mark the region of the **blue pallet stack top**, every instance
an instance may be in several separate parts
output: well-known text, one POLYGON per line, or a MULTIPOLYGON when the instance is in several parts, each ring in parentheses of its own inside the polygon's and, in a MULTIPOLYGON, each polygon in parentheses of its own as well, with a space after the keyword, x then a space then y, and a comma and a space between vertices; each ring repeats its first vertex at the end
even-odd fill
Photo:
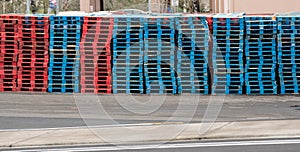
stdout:
POLYGON ((144 17, 140 16, 116 16, 114 18, 113 41, 113 93, 124 93, 128 94, 133 93, 144 93, 143 66, 143 61, 144 53, 143 49, 144 43, 143 36, 144 17))
POLYGON ((281 94, 299 94, 300 92, 300 79, 297 77, 300 77, 300 42, 299 44, 298 40, 300 37, 299 33, 300 31, 300 13, 287 13, 283 14, 277 14, 278 30, 278 44, 277 48, 278 56, 278 67, 281 90, 281 94))
POLYGON ((78 93, 79 91, 79 80, 80 72, 79 74, 80 60, 80 45, 82 29, 83 20, 83 16, 50 16, 50 48, 49 75, 48 79, 49 81, 49 86, 48 91, 50 92, 73 93, 73 92, 78 93))
POLYGON ((244 13, 232 13, 230 14, 218 14, 213 17, 213 50, 212 57, 214 76, 212 87, 212 94, 242 94, 243 90, 244 78, 243 79, 244 69, 243 57, 244 51, 244 35, 245 31, 244 26, 244 19, 243 17, 244 13))
POLYGON ((178 93, 208 94, 209 89, 208 86, 208 61, 209 39, 209 29, 207 21, 205 16, 198 16, 195 15, 191 16, 184 16, 176 18, 176 28, 178 32, 178 41, 177 60, 177 64, 176 71, 178 75, 178 93))
POLYGON ((276 17, 273 15, 246 15, 245 18, 246 29, 245 50, 246 59, 245 68, 245 74, 246 94, 277 94, 276 73, 277 56, 276 51, 276 46, 277 24, 276 17))
POLYGON ((144 35, 145 42, 144 63, 145 74, 146 86, 146 94, 155 93, 161 94, 166 93, 176 94, 177 92, 176 78, 175 67, 175 48, 176 50, 175 41, 175 17, 161 17, 149 16, 145 18, 144 27, 145 34, 144 35))

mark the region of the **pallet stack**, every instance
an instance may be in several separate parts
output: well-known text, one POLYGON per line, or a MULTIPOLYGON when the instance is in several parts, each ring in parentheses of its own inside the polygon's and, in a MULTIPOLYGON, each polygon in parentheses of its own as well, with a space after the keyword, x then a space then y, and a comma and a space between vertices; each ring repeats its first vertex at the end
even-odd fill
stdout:
POLYGON ((111 64, 111 43, 113 27, 114 23, 114 19, 110 17, 93 17, 87 16, 89 17, 84 17, 83 32, 82 36, 81 49, 81 93, 109 94, 112 92, 112 86, 111 81, 112 77, 111 64))
POLYGON ((191 17, 180 17, 176 18, 176 24, 178 32, 178 41, 177 62, 177 66, 176 70, 178 75, 178 93, 206 94, 210 93, 209 92, 208 75, 208 62, 209 40, 209 29, 208 24, 205 17, 197 16, 191 17))
POLYGON ((232 13, 234 14, 218 14, 213 17, 213 52, 212 59, 214 72, 213 73, 214 80, 212 86, 212 94, 243 94, 244 76, 243 54, 244 40, 244 23, 243 14, 238 14, 232 13))
POLYGON ((80 52, 81 30, 83 21, 83 17, 75 16, 50 16, 50 55, 49 74, 48 78, 49 82, 48 92, 69 93, 77 93, 80 91, 79 88, 80 82, 79 78, 80 74, 79 70, 80 64, 80 52))
POLYGON ((143 64, 143 60, 144 52, 143 48, 144 44, 143 35, 143 30, 144 17, 131 17, 121 16, 119 17, 114 17, 113 43, 113 93, 115 94, 120 93, 124 93, 128 94, 133 93, 140 93, 140 94, 144 93, 144 87, 143 64))
POLYGON ((18 16, 14 15, 0 15, 0 92, 13 92, 17 90, 17 66, 18 46, 18 16))
POLYGON ((46 92, 48 87, 48 67, 49 57, 48 53, 49 49, 49 17, 25 16, 19 16, 19 38, 18 71, 18 86, 17 91, 24 92, 22 91, 29 92, 46 92))
POLYGON ((299 94, 300 92, 300 40, 299 42, 300 36, 299 34, 300 30, 300 15, 298 14, 292 15, 294 14, 281 14, 277 16, 278 26, 278 54, 279 74, 281 90, 281 94, 299 94))
POLYGON ((275 16, 270 16, 264 15, 256 16, 258 15, 253 16, 249 15, 250 16, 245 16, 246 32, 245 45, 246 62, 245 69, 245 76, 246 94, 277 94, 276 73, 277 57, 276 48, 276 44, 277 24, 275 16))
POLYGON ((175 67, 175 52, 176 48, 175 43, 175 17, 170 16, 166 17, 152 17, 146 18, 145 23, 145 48, 144 63, 146 86, 146 93, 149 94, 151 93, 162 94, 166 93, 175 94, 177 93, 177 87, 175 67))

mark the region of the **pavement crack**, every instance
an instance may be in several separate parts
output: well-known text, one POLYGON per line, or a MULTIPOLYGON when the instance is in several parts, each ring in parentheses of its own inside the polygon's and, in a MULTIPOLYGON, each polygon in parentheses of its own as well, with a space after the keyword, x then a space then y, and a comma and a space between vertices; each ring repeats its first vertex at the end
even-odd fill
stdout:
POLYGON ((294 105, 289 107, 295 108, 299 108, 300 106, 300 105, 294 105))
POLYGON ((41 137, 41 136, 49 134, 54 132, 58 130, 48 130, 48 131, 40 133, 40 134, 33 136, 25 139, 19 140, 21 141, 16 141, 16 142, 9 145, 9 147, 15 147, 13 146, 19 144, 17 143, 22 143, 22 142, 30 140, 36 138, 41 137))
POLYGON ((221 126, 214 129, 207 131, 204 135, 203 133, 203 137, 210 133, 220 130, 221 130, 226 127, 232 124, 234 122, 227 122, 227 123, 221 126))

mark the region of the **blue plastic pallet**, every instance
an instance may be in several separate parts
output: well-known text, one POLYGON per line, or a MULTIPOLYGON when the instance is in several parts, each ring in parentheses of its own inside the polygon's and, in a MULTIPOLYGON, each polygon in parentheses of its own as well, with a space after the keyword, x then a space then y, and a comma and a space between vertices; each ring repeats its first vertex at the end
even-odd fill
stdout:
POLYGON ((143 25, 144 17, 114 17, 114 23, 115 21, 113 32, 113 67, 112 71, 113 75, 113 94, 120 93, 124 93, 128 94, 133 93, 144 93, 143 82, 144 84, 143 77, 143 58, 144 54, 143 49, 144 44, 143 33, 143 25), (131 27, 137 27, 135 29, 131 27))
MULTIPOLYGON (((146 91, 147 94, 153 93, 157 93, 162 94, 166 91, 164 87, 164 83, 166 85, 167 82, 172 89, 167 91, 169 93, 176 94, 177 92, 177 87, 175 75, 175 71, 174 67, 167 67, 168 71, 171 71, 168 73, 164 72, 163 68, 162 70, 160 66, 164 64, 154 63, 156 64, 144 64, 145 73, 146 87, 147 88, 146 91), (153 85, 152 82, 156 82, 160 85, 155 86, 157 87, 160 89, 154 89, 150 86, 153 85)), ((147 63, 147 57, 145 62, 147 63)), ((173 60, 172 62, 174 62, 173 60)))
POLYGON ((64 85, 71 84, 78 84, 76 85, 80 84, 80 81, 78 80, 73 80, 71 79, 67 80, 69 79, 59 80, 50 79, 48 80, 49 84, 60 84, 64 85))
POLYGON ((299 85, 293 85, 289 86, 281 85, 281 94, 299 94, 300 92, 300 90, 299 85))
POLYGON ((270 95, 274 94, 273 95, 277 94, 277 87, 270 88, 260 87, 258 90, 256 87, 253 89, 250 87, 246 87, 246 93, 249 95, 258 95, 256 94, 263 95, 270 95))
POLYGON ((164 94, 168 93, 173 94, 177 94, 177 87, 176 82, 172 81, 165 81, 161 79, 155 80, 149 80, 151 79, 146 77, 146 94, 150 94, 155 93, 160 94, 164 94))
POLYGON ((186 93, 193 94, 208 94, 209 92, 209 85, 201 85, 203 84, 199 85, 195 84, 192 82, 184 84, 182 84, 182 81, 181 83, 179 79, 178 81, 178 94, 182 94, 186 93))
POLYGON ((213 85, 212 88, 212 93, 213 95, 218 94, 235 94, 239 95, 243 94, 243 89, 241 88, 244 88, 240 85, 236 86, 220 85, 213 85))
POLYGON ((79 93, 79 85, 73 85, 72 87, 68 87, 64 85, 63 85, 60 87, 53 87, 53 86, 52 84, 48 84, 48 92, 52 93, 56 93, 54 92, 59 93, 79 93))

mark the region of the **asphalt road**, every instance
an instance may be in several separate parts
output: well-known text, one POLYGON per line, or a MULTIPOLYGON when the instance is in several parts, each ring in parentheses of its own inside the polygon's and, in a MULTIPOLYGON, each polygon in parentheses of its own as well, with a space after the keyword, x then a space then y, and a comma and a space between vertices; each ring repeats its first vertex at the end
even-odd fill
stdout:
POLYGON ((300 146, 300 145, 292 144, 287 144, 285 145, 264 145, 244 146, 237 146, 219 147, 215 147, 195 148, 176 148, 162 149, 158 149, 138 150, 123 150, 119 152, 299 152, 300 146))
MULTIPOLYGON (((198 123, 202 121, 210 104, 214 105, 213 100, 219 100, 208 96, 200 96, 200 100, 195 102, 195 96, 168 96, 161 98, 154 99, 158 101, 153 103, 154 107, 143 107, 143 104, 149 102, 150 96, 133 96, 142 106, 134 107, 134 103, 130 103, 128 107, 124 106, 119 100, 121 98, 128 100, 133 100, 126 95, 116 97, 114 96, 98 96, 105 112, 110 117, 105 117, 94 111, 89 109, 89 106, 82 106, 78 107, 79 101, 75 102, 73 95, 56 95, 42 94, 38 95, 22 94, 0 94, 0 130, 11 129, 28 129, 47 128, 70 127, 85 126, 87 121, 89 125, 96 125, 94 126, 105 125, 132 124, 151 123, 161 123, 167 121, 177 123, 198 123), (169 118, 176 118, 171 120, 169 118)), ((300 119, 299 97, 293 96, 226 96, 220 108, 216 121, 238 121, 261 120, 292 119, 300 119)), ((213 109, 211 111, 217 114, 217 110, 213 109)), ((219 103, 223 101, 215 101, 219 103)))
POLYGON ((95 151, 100 152, 110 152, 114 151, 127 152, 183 152, 299 152, 300 146, 300 139, 291 139, 289 140, 270 140, 248 141, 216 141, 212 142, 206 141, 207 142, 180 143, 158 144, 138 145, 116 146, 99 146, 65 147, 56 148, 54 147, 50 147, 27 149, 8 149, 8 151, 30 152, 39 151, 45 151, 52 152, 63 151, 84 152, 88 151, 91 152, 95 151))

